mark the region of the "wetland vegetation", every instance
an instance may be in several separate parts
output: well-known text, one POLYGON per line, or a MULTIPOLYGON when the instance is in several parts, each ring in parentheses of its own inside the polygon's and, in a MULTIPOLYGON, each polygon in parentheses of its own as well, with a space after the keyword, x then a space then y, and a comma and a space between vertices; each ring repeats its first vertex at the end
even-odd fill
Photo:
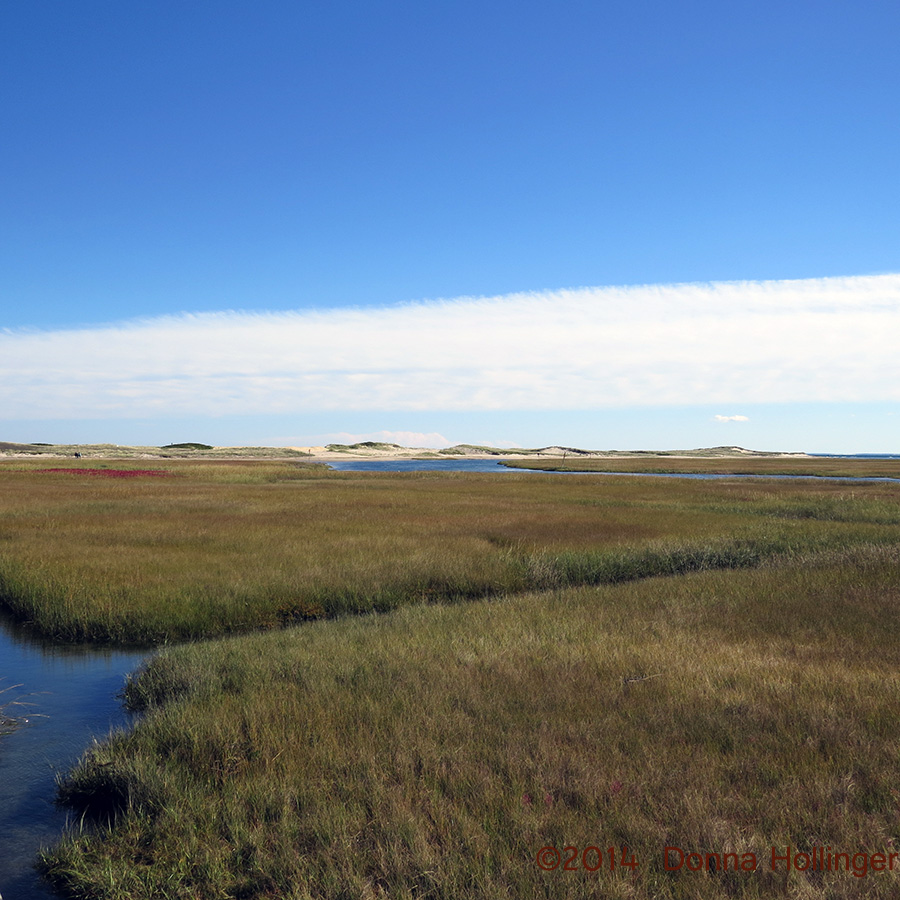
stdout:
POLYGON ((585 476, 336 473, 299 462, 153 462, 170 477, 98 477, 41 471, 47 463, 29 460, 0 467, 0 595, 17 616, 47 635, 107 641, 194 641, 162 650, 127 684, 126 701, 144 713, 135 728, 91 749, 61 785, 61 798, 95 827, 70 834, 41 860, 48 877, 66 896, 84 898, 393 898, 606 897, 669 898, 894 897, 900 872, 770 871, 770 847, 876 853, 900 847, 900 795, 896 790, 900 731, 900 485, 878 483, 656 480, 585 476), (637 868, 542 872, 535 859, 542 846, 627 847, 637 868), (661 856, 666 845, 709 853, 757 854, 758 871, 666 872, 661 856))
POLYGON ((655 455, 629 457, 620 456, 600 457, 584 457, 575 455, 562 459, 543 460, 537 459, 506 461, 504 465, 515 468, 555 472, 610 472, 640 474, 770 475, 785 476, 860 478, 867 477, 900 478, 900 458, 821 457, 751 454, 746 456, 708 458, 655 455))

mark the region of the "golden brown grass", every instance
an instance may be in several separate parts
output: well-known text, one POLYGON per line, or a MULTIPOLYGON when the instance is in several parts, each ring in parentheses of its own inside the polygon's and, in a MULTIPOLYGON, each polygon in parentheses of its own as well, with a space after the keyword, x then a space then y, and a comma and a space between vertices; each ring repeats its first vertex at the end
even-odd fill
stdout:
POLYGON ((900 459, 806 458, 778 457, 681 458, 675 457, 592 458, 571 457, 565 460, 519 460, 505 463, 508 467, 549 471, 653 473, 784 475, 819 477, 877 477, 900 478, 900 459))
POLYGON ((594 588, 579 588, 455 606, 405 608, 387 615, 328 622, 174 649, 161 654, 129 689, 131 702, 148 710, 136 729, 91 752, 63 793, 79 809, 121 813, 111 829, 71 838, 44 860, 52 879, 76 897, 107 898, 497 898, 896 898, 900 873, 772 872, 771 847, 856 853, 892 852, 900 842, 897 747, 900 736, 900 559, 896 547, 861 547, 738 572, 711 572, 594 588), (535 854, 547 846, 627 846, 639 868, 543 872, 535 854), (665 872, 661 856, 666 845, 704 853, 756 854, 757 871, 665 872))
POLYGON ((866 486, 865 490, 827 483, 788 488, 772 484, 668 482, 583 476, 338 473, 295 463, 161 463, 173 476, 120 479, 39 471, 40 465, 19 463, 0 466, 0 601, 43 633, 69 639, 160 641, 276 626, 298 619, 393 608, 406 603, 479 597, 538 587, 604 581, 693 568, 752 563, 761 556, 824 543, 885 539, 885 526, 898 521, 894 486, 866 486))

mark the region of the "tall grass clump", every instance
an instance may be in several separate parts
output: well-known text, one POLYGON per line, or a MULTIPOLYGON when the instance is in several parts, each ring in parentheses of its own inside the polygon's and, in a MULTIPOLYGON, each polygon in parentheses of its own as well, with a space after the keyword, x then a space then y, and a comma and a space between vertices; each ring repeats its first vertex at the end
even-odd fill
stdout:
POLYGON ((772 871, 771 847, 887 855, 900 845, 897 747, 900 743, 900 557, 897 546, 882 542, 769 557, 753 568, 728 568, 594 586, 570 587, 463 605, 405 607, 388 614, 326 622, 166 649, 127 685, 127 703, 143 712, 135 728, 93 748, 62 787, 67 803, 99 828, 72 834, 42 859, 45 873, 68 896, 96 898, 426 898, 448 900, 610 897, 643 900, 795 897, 896 898, 899 872, 772 871), (637 868, 542 872, 535 856, 545 846, 626 847, 637 868), (755 854, 757 870, 665 871, 662 854, 666 845, 703 854, 755 854))

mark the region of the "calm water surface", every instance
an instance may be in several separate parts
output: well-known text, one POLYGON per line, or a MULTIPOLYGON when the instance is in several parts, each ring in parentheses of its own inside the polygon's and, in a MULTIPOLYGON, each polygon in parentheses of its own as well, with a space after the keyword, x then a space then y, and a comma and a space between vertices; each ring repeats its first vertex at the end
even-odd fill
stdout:
POLYGON ((339 471, 382 471, 405 472, 415 471, 486 472, 492 473, 517 471, 490 459, 417 459, 385 460, 373 459, 365 460, 328 461, 328 466, 339 471))
MULTIPOLYGON (((449 459, 387 460, 362 460, 329 461, 328 465, 338 471, 389 471, 400 472, 423 471, 472 472, 496 473, 501 472, 535 472, 539 474, 590 474, 638 477, 683 478, 699 480, 734 479, 772 479, 862 482, 900 482, 900 478, 878 477, 837 477, 831 476, 731 474, 727 475, 703 473, 657 473, 603 472, 580 472, 576 470, 560 472, 543 472, 539 470, 511 468, 491 459, 449 459)), ((871 458, 889 458, 882 456, 876 457, 871 458)))
POLYGON ((149 651, 98 649, 45 643, 33 638, 0 615, 0 689, 10 688, 0 695, 0 705, 21 721, 17 729, 0 737, 0 895, 6 900, 45 900, 54 896, 31 868, 40 848, 55 843, 65 828, 68 816, 54 806, 57 775, 70 769, 93 740, 103 738, 111 729, 127 726, 129 719, 116 695, 123 687, 126 673, 133 671, 149 651))

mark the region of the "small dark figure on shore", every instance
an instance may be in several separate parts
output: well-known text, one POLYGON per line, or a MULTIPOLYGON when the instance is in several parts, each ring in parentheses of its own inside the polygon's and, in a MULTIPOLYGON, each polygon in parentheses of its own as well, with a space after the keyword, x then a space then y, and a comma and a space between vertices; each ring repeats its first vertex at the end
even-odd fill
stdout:
POLYGON ((76 451, 74 455, 76 459, 80 459, 81 457, 81 453, 76 451))

